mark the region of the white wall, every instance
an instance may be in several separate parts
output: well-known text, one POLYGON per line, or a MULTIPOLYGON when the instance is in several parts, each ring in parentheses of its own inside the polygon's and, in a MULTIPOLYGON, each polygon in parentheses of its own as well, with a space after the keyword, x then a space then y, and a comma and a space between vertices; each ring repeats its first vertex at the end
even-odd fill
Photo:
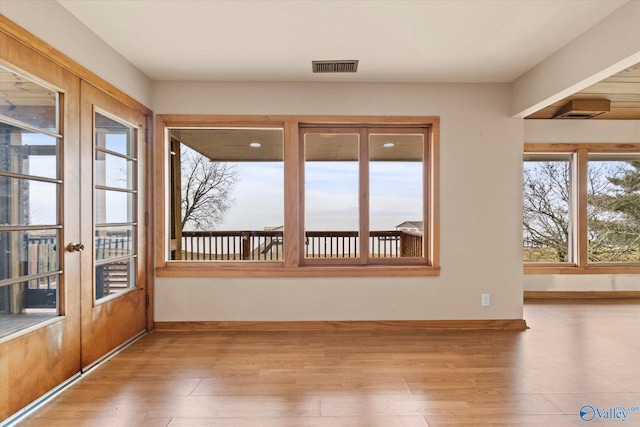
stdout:
POLYGON ((441 117, 441 276, 424 278, 350 278, 222 279, 158 278, 156 286, 156 320, 234 320, 463 319, 522 319, 522 274, 520 251, 522 119, 509 119, 510 90, 508 85, 387 84, 239 83, 150 83, 146 77, 54 1, 40 0, 25 1, 1 0, 0 12, 7 17, 158 113, 360 115, 437 115, 441 117), (480 293, 491 293, 492 307, 480 307, 480 293))
POLYGON ((146 76, 77 19, 56 1, 48 0, 0 0, 0 13, 83 66, 146 106, 150 107, 151 82, 146 76))
POLYGON ((510 89, 508 85, 293 83, 186 83, 154 82, 153 87, 153 108, 156 113, 356 115, 436 115, 441 117, 441 276, 416 278, 156 278, 155 321, 283 320, 522 319, 521 195, 523 120, 509 118, 510 89), (481 307, 481 293, 491 293, 491 307, 481 307))
MULTIPOLYGON (((628 120, 624 121, 594 120, 526 120, 524 126, 526 142, 531 143, 561 142, 572 143, 588 142, 597 143, 640 143, 640 121, 628 120)), ((524 275, 524 291, 599 291, 640 290, 640 275, 617 275, 600 274, 596 275, 524 275)))
MULTIPOLYGON (((508 85, 293 83, 188 83, 152 82, 56 2, 45 0, 1 0, 0 13, 4 15, 158 113, 360 115, 437 115, 441 117, 441 276, 422 278, 384 278, 180 279, 156 278, 156 317, 157 321, 202 320, 300 320, 401 319, 511 319, 522 317, 522 290, 571 290, 640 290, 638 276, 597 276, 523 275, 521 259, 521 165, 522 142, 640 142, 640 123, 636 121, 615 122, 593 121, 526 121, 509 118, 513 111, 511 103, 521 101, 524 79, 515 85, 515 99, 508 85), (492 293, 492 307, 480 307, 480 293, 492 293)), ((629 20, 621 13, 610 17, 618 22, 629 20)))

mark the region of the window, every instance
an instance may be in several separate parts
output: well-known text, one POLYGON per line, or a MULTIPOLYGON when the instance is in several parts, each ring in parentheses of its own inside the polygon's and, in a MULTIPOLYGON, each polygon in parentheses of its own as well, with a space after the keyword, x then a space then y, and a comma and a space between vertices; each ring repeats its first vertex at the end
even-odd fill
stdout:
POLYGON ((572 199, 574 195, 572 189, 572 161, 573 153, 529 153, 525 155, 524 168, 524 196, 523 201, 524 215, 523 222, 524 262, 548 262, 569 263, 574 262, 573 239, 573 230, 572 199))
POLYGON ((213 128, 183 129, 175 128, 170 130, 172 167, 172 201, 174 208, 171 224, 175 248, 171 253, 171 259, 197 261, 282 261, 284 257, 283 237, 284 223, 283 213, 284 209, 283 128, 213 128))
POLYGON ((640 144, 526 144, 524 157, 523 218, 523 259, 525 263, 525 272, 542 273, 634 272, 640 269, 640 144))
POLYGON ((589 154, 587 174, 588 178, 587 218, 588 246, 588 261, 594 263, 604 262, 611 263, 640 263, 640 155, 604 154, 589 154))
POLYGON ((167 193, 158 195, 166 200, 167 221, 162 220, 162 229, 166 230, 165 250, 160 254, 158 274, 229 275, 323 275, 330 271, 335 275, 438 275, 437 182, 437 118, 393 118, 390 122, 367 123, 366 118, 338 118, 317 123, 314 117, 222 117, 159 116, 159 135, 163 135, 166 149, 158 161, 167 177, 167 193))
POLYGON ((0 107, 0 323, 1 337, 58 315, 59 311, 59 280, 61 272, 60 248, 60 233, 61 185, 59 161, 59 150, 61 138, 59 127, 59 97, 58 93, 14 71, 0 66, 0 79, 3 83, 2 100, 0 107))
POLYGON ((423 161, 427 136, 425 130, 406 128, 382 129, 364 127, 356 129, 303 128, 301 133, 304 144, 304 213, 305 247, 304 256, 306 264, 327 264, 327 257, 334 262, 360 264, 424 263, 424 210, 425 166, 423 161))

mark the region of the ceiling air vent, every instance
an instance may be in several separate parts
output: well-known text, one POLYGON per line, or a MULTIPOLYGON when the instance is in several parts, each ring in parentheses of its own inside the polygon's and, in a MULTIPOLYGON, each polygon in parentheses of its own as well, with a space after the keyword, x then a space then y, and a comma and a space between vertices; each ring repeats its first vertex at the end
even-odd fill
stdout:
POLYGON ((588 119, 610 111, 610 101, 605 99, 603 100, 591 100, 577 99, 571 101, 559 110, 556 113, 553 117, 555 119, 588 119))
POLYGON ((312 61, 312 65, 313 73, 353 73, 357 72, 358 60, 345 60, 337 61, 312 61))

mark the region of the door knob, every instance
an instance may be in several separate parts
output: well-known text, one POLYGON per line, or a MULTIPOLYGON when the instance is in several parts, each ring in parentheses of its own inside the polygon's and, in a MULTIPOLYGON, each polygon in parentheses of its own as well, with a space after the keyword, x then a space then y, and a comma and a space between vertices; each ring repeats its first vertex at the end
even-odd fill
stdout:
POLYGON ((69 252, 76 252, 83 251, 84 249, 84 245, 81 243, 70 243, 66 246, 66 250, 69 252))

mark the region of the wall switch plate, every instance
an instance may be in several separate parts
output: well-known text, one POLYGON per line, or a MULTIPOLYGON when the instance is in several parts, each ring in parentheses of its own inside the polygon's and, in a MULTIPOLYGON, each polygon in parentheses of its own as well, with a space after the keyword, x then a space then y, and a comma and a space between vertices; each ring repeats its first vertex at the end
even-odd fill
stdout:
POLYGON ((490 306, 490 294, 482 294, 482 298, 481 303, 482 306, 490 306))

